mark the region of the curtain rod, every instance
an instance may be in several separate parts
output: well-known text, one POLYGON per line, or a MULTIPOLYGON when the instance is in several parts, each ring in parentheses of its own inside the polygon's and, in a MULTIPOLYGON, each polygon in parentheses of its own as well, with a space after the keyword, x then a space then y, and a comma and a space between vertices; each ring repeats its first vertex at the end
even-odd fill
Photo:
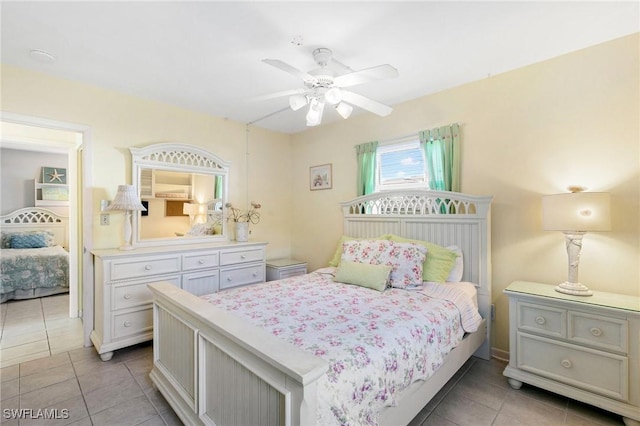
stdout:
MULTIPOLYGON (((383 145, 397 143, 406 140, 414 139, 419 137, 419 133, 424 130, 423 128, 423 130, 419 130, 413 133, 408 134, 379 141, 380 144, 383 145)), ((449 127, 455 124, 456 124, 461 127, 463 123, 459 123, 457 122, 455 123, 448 124, 449 127)), ((447 126, 447 125, 443 125, 444 126, 438 126, 434 128, 437 128, 447 126)))

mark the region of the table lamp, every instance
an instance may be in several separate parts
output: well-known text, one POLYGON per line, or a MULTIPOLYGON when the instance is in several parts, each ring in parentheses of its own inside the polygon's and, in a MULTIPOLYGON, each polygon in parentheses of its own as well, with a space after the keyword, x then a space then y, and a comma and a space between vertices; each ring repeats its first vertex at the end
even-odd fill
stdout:
POLYGON ((570 187, 570 193, 542 196, 543 229, 561 231, 565 234, 565 240, 569 263, 568 268, 568 280, 555 287, 556 291, 567 294, 583 296, 589 296, 594 293, 578 281, 578 268, 583 235, 588 231, 607 231, 611 229, 610 218, 610 197, 609 193, 583 192, 583 188, 577 187, 570 187))
POLYGON ((106 209, 110 211, 125 211, 124 236, 124 244, 119 250, 131 250, 135 248, 131 243, 132 231, 131 216, 133 211, 146 211, 146 208, 142 205, 138 195, 136 189, 133 185, 119 185, 116 195, 112 203, 106 209))

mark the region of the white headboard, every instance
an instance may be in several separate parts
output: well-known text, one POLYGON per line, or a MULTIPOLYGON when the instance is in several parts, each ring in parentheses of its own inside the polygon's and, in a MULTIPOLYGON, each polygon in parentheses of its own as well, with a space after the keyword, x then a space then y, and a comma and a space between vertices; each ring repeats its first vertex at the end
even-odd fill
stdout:
POLYGON ((36 207, 27 207, 15 211, 6 215, 0 217, 0 230, 4 232, 36 231, 43 230, 47 230, 53 233, 56 245, 60 245, 68 249, 68 240, 69 236, 68 227, 68 217, 62 216, 50 210, 36 207))
POLYGON ((490 211, 492 196, 478 196, 452 192, 417 190, 383 192, 367 195, 342 203, 344 219, 344 235, 355 237, 373 237, 391 233, 407 238, 429 241, 442 246, 456 245, 463 251, 464 265, 463 280, 475 283, 478 288, 478 301, 480 313, 487 322, 487 339, 477 354, 488 359, 490 347, 491 311, 491 270, 490 211))

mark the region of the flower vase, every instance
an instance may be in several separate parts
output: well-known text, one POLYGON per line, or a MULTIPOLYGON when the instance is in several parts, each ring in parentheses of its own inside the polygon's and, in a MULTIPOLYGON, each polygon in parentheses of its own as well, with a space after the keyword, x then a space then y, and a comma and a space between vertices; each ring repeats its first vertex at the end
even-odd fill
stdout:
POLYGON ((235 238, 237 242, 244 242, 248 241, 249 231, 249 223, 247 222, 236 222, 235 225, 235 238))

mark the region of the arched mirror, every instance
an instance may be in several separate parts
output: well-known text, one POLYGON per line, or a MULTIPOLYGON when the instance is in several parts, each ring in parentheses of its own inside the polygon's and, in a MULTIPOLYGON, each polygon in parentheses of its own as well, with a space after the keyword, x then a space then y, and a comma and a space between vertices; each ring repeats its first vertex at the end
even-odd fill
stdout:
POLYGON ((228 180, 229 164, 212 153, 194 146, 174 143, 160 143, 141 148, 131 148, 133 182, 147 211, 134 213, 133 222, 134 245, 142 246, 200 243, 210 241, 228 241, 226 223, 223 219, 224 215, 224 207, 228 198, 228 180))

